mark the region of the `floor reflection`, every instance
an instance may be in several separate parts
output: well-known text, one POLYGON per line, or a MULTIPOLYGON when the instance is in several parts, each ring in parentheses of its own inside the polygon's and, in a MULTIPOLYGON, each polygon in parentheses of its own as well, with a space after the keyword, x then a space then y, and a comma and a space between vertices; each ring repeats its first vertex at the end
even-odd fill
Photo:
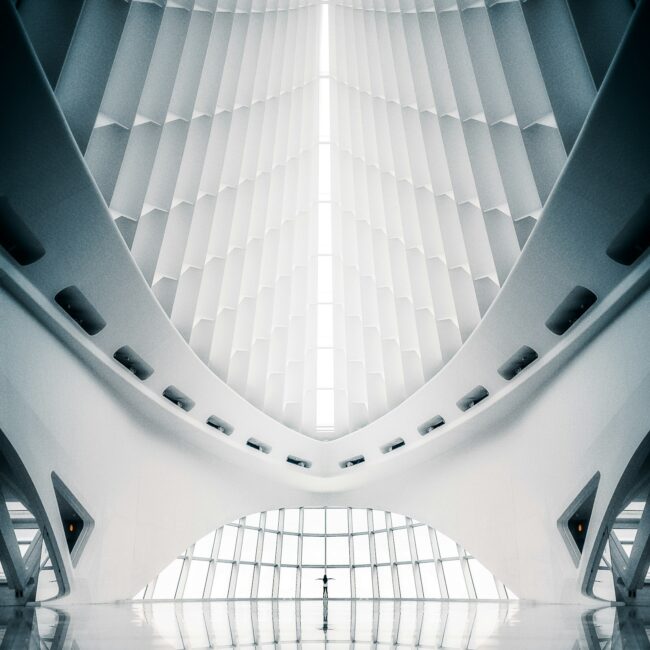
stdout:
POLYGON ((76 606, 57 611, 46 608, 0 608, 0 648, 26 648, 58 650, 145 649, 251 648, 287 650, 425 648, 463 649, 592 650, 633 648, 650 650, 650 608, 610 607, 590 611, 576 606, 532 605, 523 603, 380 601, 330 601, 325 626, 323 603, 316 601, 252 601, 214 602, 124 603, 112 605, 76 606))

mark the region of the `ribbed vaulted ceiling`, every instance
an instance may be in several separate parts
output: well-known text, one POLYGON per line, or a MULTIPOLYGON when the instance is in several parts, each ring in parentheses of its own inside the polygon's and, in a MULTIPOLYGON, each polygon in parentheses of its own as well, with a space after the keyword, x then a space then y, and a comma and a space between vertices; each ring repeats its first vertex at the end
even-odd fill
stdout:
POLYGON ((362 426, 385 413, 430 379, 463 344, 495 297, 518 256, 566 157, 519 1, 449 0, 338 2, 211 0, 150 2, 133 1, 85 157, 123 235, 160 304, 195 351, 214 372, 256 406, 295 429, 317 438, 337 437, 362 426))

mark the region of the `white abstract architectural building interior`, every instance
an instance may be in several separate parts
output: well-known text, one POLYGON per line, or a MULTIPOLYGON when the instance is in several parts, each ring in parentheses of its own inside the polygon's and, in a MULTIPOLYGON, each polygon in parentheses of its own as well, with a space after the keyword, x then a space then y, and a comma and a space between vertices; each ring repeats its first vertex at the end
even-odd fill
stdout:
POLYGON ((602 648, 650 648, 650 282, 650 8, 645 0, 49 0, 0 0, 0 152, 0 634, 2 648, 128 648, 602 648))

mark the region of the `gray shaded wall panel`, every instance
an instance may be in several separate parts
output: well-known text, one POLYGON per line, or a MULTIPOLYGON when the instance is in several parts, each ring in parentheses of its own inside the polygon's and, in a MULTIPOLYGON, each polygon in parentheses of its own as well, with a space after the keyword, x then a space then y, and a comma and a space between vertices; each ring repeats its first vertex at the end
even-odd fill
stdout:
POLYGON ((579 35, 590 70, 596 87, 600 86, 625 32, 635 6, 638 2, 631 0, 567 0, 572 14, 575 26, 579 35))
POLYGON ((570 12, 565 0, 527 0, 522 7, 532 42, 566 151, 570 151, 576 139, 596 94, 596 88, 592 79, 583 51, 577 38, 570 12))
POLYGON ((68 0, 64 2, 52 2, 52 0, 22 0, 17 6, 17 10, 50 84, 54 89, 58 81, 83 4, 83 0, 68 0))
POLYGON ((83 153, 86 149, 102 99, 104 91, 113 63, 128 11, 130 6, 121 0, 86 0, 78 22, 76 31, 56 87, 57 98, 79 147, 83 153))

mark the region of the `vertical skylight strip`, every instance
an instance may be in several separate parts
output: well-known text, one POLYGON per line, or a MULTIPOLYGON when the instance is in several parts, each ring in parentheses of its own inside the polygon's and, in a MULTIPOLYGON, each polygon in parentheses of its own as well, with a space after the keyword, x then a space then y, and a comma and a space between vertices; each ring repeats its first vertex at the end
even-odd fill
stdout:
POLYGON ((329 45, 330 38, 329 13, 329 4, 323 3, 320 7, 319 70, 319 127, 318 218, 318 242, 317 246, 318 262, 317 268, 318 280, 316 382, 317 394, 316 417, 316 430, 319 435, 325 437, 334 431, 334 358, 333 335, 333 290, 334 286, 332 244, 332 201, 331 174, 332 164, 330 96, 331 81, 330 76, 329 45))

